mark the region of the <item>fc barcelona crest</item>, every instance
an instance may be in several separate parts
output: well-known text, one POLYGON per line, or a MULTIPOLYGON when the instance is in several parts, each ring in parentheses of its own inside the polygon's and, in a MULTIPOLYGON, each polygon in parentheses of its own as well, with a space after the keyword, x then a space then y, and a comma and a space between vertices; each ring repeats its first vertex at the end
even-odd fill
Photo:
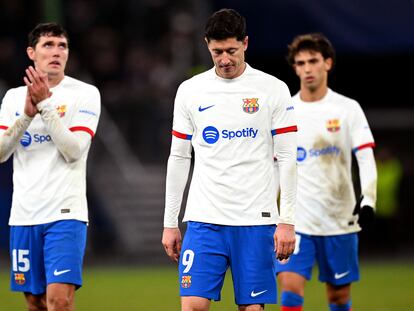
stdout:
POLYGON ((252 114, 258 111, 259 109, 258 98, 247 98, 243 99, 243 111, 247 113, 252 114))
POLYGON ((329 132, 338 132, 340 129, 340 120, 338 119, 331 119, 326 122, 326 127, 329 132))
POLYGON ((67 112, 66 105, 59 105, 61 106, 57 106, 57 109, 56 107, 58 115, 61 117, 65 116, 66 110, 67 112))
POLYGON ((22 273, 14 273, 14 275, 15 283, 21 285, 25 284, 25 275, 22 273))

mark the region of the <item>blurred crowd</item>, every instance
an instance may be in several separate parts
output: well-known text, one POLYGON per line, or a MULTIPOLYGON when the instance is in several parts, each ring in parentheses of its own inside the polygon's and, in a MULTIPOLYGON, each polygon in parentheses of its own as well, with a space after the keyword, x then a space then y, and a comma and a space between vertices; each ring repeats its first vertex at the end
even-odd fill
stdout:
MULTIPOLYGON (((139 1, 129 0, 75 0, 60 2, 62 15, 60 22, 68 30, 70 41, 70 55, 66 74, 96 85, 101 91, 103 105, 117 124, 135 153, 143 162, 157 162, 164 161, 168 153, 174 95, 179 83, 192 74, 195 64, 200 64, 197 45, 202 41, 202 34, 194 23, 198 14, 203 14, 199 7, 195 7, 194 1, 152 0, 139 1)), ((27 34, 37 23, 45 20, 46 9, 42 2, 16 1, 2 1, 0 5, 0 19, 3 25, 0 34, 0 92, 2 96, 8 88, 21 85, 25 67, 29 65, 25 51, 27 46, 27 34)))

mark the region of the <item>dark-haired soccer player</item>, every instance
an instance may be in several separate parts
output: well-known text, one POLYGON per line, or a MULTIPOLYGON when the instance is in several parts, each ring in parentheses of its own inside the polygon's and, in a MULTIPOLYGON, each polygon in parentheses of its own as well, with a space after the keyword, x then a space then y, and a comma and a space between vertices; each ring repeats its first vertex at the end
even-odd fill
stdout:
POLYGON ((69 53, 67 32, 59 25, 52 23, 38 24, 30 33, 27 54, 34 64, 27 69, 24 79, 26 86, 15 88, 8 91, 3 100, 0 112, 0 160, 3 162, 13 155, 13 183, 14 189, 10 220, 11 289, 15 291, 24 292, 29 310, 73 310, 75 289, 82 285, 82 266, 86 240, 86 230, 88 219, 86 196, 86 164, 88 151, 97 127, 100 111, 100 93, 95 87, 64 75, 69 53))
POLYGON ((274 77, 251 67, 245 61, 245 52, 248 46, 245 20, 239 13, 231 9, 221 9, 208 19, 205 30, 205 39, 214 64, 213 68, 182 83, 177 92, 175 101, 171 151, 168 163, 166 186, 166 202, 162 242, 168 255, 174 260, 179 262, 179 278, 182 310, 209 310, 210 299, 219 300, 226 270, 230 267, 234 283, 235 301, 239 310, 263 310, 265 303, 276 303, 276 282, 274 273, 275 249, 277 258, 288 258, 293 251, 295 239, 293 220, 295 207, 296 181, 296 123, 291 105, 291 97, 286 84, 274 77), (189 224, 181 247, 181 234, 178 228, 178 216, 190 167, 192 147, 195 153, 195 164, 184 219, 189 224), (281 178, 281 203, 279 216, 276 204, 276 186, 273 171, 275 153, 277 157, 281 178))
POLYGON ((293 98, 298 125, 298 150, 297 154, 298 176, 296 224, 297 235, 295 252, 288 262, 277 262, 278 281, 281 288, 281 311, 302 311, 305 282, 310 279, 313 265, 316 259, 319 267, 319 280, 326 283, 330 311, 351 311, 351 297, 350 293, 351 283, 359 279, 358 256, 358 238, 357 233, 373 216, 376 198, 376 189, 377 175, 373 152, 374 140, 365 116, 360 106, 356 101, 335 92, 328 87, 328 74, 333 68, 335 57, 334 49, 328 39, 321 34, 314 33, 297 36, 289 46, 288 60, 300 79, 300 91, 293 98), (356 203, 351 174, 352 153, 354 153, 358 162, 363 200, 356 203))

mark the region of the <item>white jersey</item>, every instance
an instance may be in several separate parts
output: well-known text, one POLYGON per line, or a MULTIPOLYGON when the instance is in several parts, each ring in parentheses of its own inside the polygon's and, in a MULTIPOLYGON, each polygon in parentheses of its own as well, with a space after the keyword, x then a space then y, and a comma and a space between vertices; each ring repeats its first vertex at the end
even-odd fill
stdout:
POLYGON ((329 89, 327 94, 322 100, 315 102, 302 102, 298 93, 293 97, 293 101, 296 113, 298 126, 298 146, 297 161, 298 165, 296 231, 307 234, 316 235, 334 235, 355 232, 360 230, 357 220, 357 216, 352 215, 356 203, 351 173, 352 152, 361 148, 374 146, 374 140, 366 118, 360 106, 356 101, 339 94, 329 89))
POLYGON ((242 75, 233 79, 224 79, 216 75, 214 68, 196 76, 182 83, 177 92, 174 111, 173 134, 177 137, 191 140, 195 155, 194 169, 183 221, 193 221, 236 226, 273 224, 277 222, 276 188, 274 176, 273 143, 273 135, 287 132, 296 131, 296 120, 294 119, 289 90, 285 83, 270 75, 254 69, 248 65, 242 75))
MULTIPOLYGON (((13 166, 13 195, 11 213, 9 221, 9 225, 33 225, 51 222, 64 219, 75 219, 87 222, 88 218, 86 195, 86 164, 89 147, 79 160, 69 164, 59 152, 46 129, 41 118, 40 114, 36 114, 14 153, 13 166)), ((93 137, 96 130, 100 113, 100 94, 96 87, 66 76, 56 87, 51 88, 52 95, 51 102, 55 107, 64 125, 72 131, 85 131, 93 137)), ((0 112, 0 132, 7 129, 23 114, 27 90, 26 86, 9 90, 4 97, 0 112)))

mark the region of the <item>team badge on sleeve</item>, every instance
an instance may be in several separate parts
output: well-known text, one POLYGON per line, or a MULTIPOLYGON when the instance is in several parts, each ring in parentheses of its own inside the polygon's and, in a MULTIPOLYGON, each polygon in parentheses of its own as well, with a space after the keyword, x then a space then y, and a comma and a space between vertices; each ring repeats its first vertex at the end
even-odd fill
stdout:
POLYGON ((247 98, 243 99, 243 111, 247 113, 252 114, 258 111, 259 109, 258 98, 247 98))
POLYGON ((184 288, 189 288, 191 285, 191 276, 189 275, 184 275, 183 277, 182 275, 181 283, 181 287, 184 288))
POLYGON ((326 122, 326 127, 329 132, 336 132, 340 130, 340 120, 338 119, 331 119, 326 122))
POLYGON ((60 117, 64 117, 67 110, 66 107, 66 105, 61 105, 57 106, 57 112, 60 117))

